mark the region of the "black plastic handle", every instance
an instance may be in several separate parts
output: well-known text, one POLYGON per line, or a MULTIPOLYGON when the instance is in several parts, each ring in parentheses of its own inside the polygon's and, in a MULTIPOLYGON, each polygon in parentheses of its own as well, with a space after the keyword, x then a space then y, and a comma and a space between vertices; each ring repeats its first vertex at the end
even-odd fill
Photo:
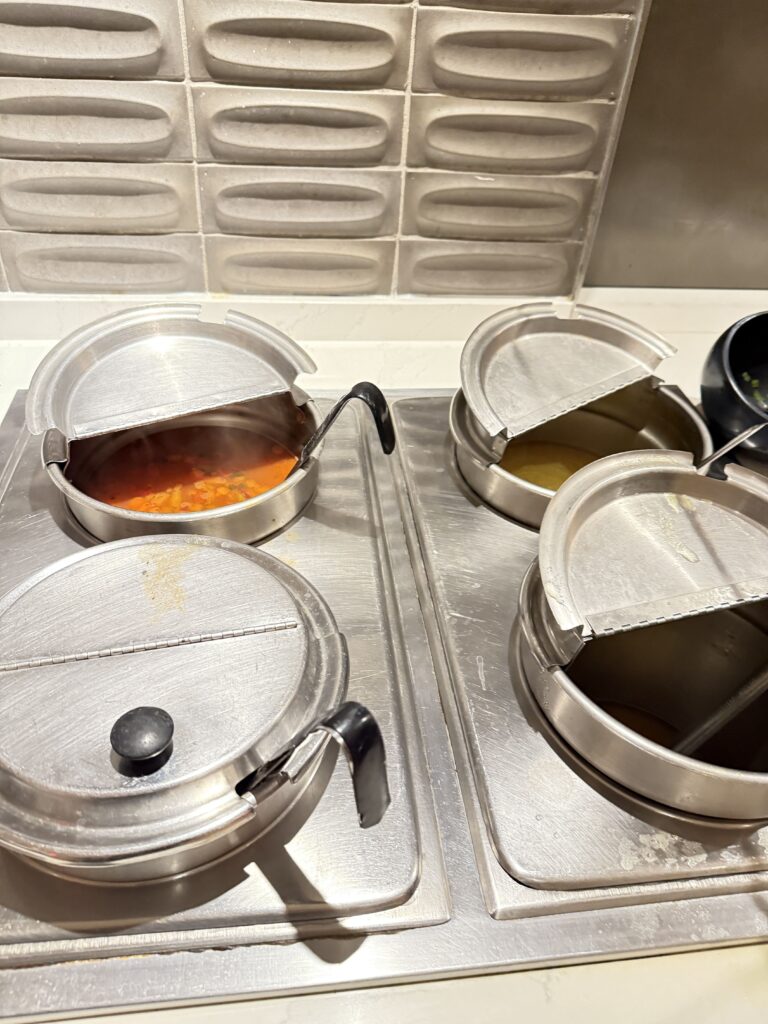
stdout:
POLYGON ((380 822, 391 802, 386 769, 385 749, 382 735, 376 719, 366 707, 356 702, 347 702, 323 720, 318 727, 329 734, 341 747, 347 759, 352 779, 360 826, 367 829, 380 822))
POLYGON ((304 446, 294 471, 305 466, 313 452, 321 442, 347 403, 353 399, 359 399, 365 402, 373 415, 382 449, 387 456, 394 451, 396 444, 394 427, 389 407, 384 395, 377 386, 369 382, 360 382, 352 387, 349 392, 337 402, 315 432, 304 446))
POLYGON ((341 746, 347 760, 352 779, 359 823, 362 828, 368 828, 380 822, 391 802, 386 766, 385 748, 381 731, 373 714, 364 706, 356 702, 346 702, 302 732, 274 758, 241 780, 235 788, 240 796, 251 791, 257 797, 259 787, 269 780, 276 780, 297 748, 316 732, 325 732, 341 746))

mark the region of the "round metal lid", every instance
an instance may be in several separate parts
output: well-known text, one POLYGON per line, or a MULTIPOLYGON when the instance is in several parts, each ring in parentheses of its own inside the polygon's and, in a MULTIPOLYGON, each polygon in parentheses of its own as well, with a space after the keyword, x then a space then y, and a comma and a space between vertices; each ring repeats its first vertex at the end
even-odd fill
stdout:
POLYGON ((26 418, 29 431, 37 435, 54 427, 70 440, 116 431, 291 390, 298 373, 316 371, 314 361, 297 345, 277 329, 238 312, 228 311, 220 324, 203 320, 200 306, 192 304, 171 304, 134 308, 92 323, 68 336, 45 357, 35 372, 27 397, 26 418))
POLYGON ((461 383, 469 407, 490 438, 507 440, 652 374, 660 362, 676 350, 653 332, 606 311, 579 305, 568 307, 567 316, 553 303, 534 303, 502 311, 480 324, 465 343, 461 358, 461 383))
POLYGON ((186 842, 248 813, 234 787, 245 775, 267 762, 319 716, 338 705, 347 684, 346 648, 326 603, 304 579, 275 558, 246 546, 215 538, 181 535, 132 539, 94 547, 40 571, 0 601, 0 831, 5 845, 70 860, 113 860, 186 842), (165 758, 151 774, 124 773, 114 752, 125 739, 116 726, 133 709, 160 711, 171 720, 155 715, 154 751, 165 758))
POLYGON ((714 479, 697 471, 689 452, 645 451, 610 456, 590 464, 568 480, 555 494, 544 516, 540 536, 539 558, 545 596, 555 620, 562 630, 578 630, 584 639, 768 598, 768 479, 736 465, 727 466, 727 480, 714 479))

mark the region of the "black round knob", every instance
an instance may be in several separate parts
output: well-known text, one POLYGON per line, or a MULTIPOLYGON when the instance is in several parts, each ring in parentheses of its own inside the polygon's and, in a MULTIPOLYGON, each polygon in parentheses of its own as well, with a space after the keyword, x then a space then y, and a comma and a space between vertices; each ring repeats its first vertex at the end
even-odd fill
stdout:
POLYGON ((123 774, 133 776, 151 774, 163 766, 169 759, 172 754, 174 725, 172 717, 163 709, 155 707, 137 707, 121 715, 113 725, 110 735, 110 741, 117 762, 116 767, 123 774))

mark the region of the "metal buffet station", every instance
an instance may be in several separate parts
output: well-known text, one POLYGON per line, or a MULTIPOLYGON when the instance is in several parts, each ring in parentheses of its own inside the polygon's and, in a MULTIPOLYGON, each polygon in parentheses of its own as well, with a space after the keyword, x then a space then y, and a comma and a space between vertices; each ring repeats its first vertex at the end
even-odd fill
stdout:
MULTIPOLYGON (((707 424, 692 403, 657 375, 672 346, 642 326, 596 309, 541 302, 509 309, 478 325, 463 349, 459 392, 376 392, 360 385, 338 398, 297 388, 314 364, 293 341, 241 313, 211 322, 192 304, 140 307, 81 328, 45 356, 26 395, 17 394, 2 426, 0 660, 0 987, 4 1017, 31 1018, 121 1008, 208 1002, 591 961, 755 941, 766 935, 768 756, 758 710, 765 702, 768 488, 762 473, 714 456, 707 424), (135 512, 88 495, 90 475, 112 458, 124 468, 138 431, 144 443, 201 428, 250 430, 295 453, 296 466, 276 489, 211 511, 135 512), (579 444, 591 457, 565 482, 532 482, 504 467, 518 445, 579 444)), ((762 323, 754 316, 734 326, 728 353, 735 359, 762 323)), ((751 465, 759 465, 759 408, 747 393, 741 402, 753 412, 751 465)))
POLYGON ((151 0, 0 0, 0 737, 0 1024, 131 1014, 175 1024, 397 1019, 399 1023, 664 1021, 763 1024, 768 1013, 768 279, 766 275, 768 4, 759 0, 151 0))

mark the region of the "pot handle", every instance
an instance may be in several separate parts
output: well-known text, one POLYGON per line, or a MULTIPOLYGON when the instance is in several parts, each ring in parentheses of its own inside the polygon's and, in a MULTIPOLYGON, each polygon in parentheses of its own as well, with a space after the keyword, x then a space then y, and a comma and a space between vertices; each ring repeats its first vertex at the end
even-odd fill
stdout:
POLYGON ((356 398, 364 401, 372 413, 377 430, 382 449, 388 455, 394 451, 396 440, 390 409, 383 393, 377 386, 369 382, 361 382, 356 384, 336 403, 317 429, 304 446, 293 472, 304 467, 313 453, 348 402, 356 398))
POLYGON ((324 732, 336 741, 344 752, 350 769, 360 826, 367 829, 381 821, 391 801, 388 783, 384 742, 378 723, 372 713, 362 704, 350 701, 341 705, 301 733, 274 758, 241 781, 236 788, 239 795, 250 793, 257 797, 258 788, 268 780, 276 781, 281 775, 292 777, 287 765, 295 751, 315 733, 324 732))
POLYGON ((43 437, 42 450, 42 457, 44 466, 55 464, 64 466, 68 462, 69 456, 69 443, 66 437, 62 432, 55 428, 50 428, 45 433, 43 437))

